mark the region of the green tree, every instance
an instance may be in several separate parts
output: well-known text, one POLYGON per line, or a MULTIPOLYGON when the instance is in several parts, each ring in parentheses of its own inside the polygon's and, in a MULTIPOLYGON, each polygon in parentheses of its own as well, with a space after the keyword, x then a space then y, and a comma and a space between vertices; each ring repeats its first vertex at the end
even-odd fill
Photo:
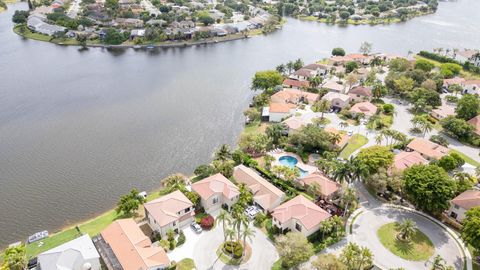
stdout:
POLYGON ((276 237, 275 241, 275 245, 281 257, 282 261, 282 266, 288 269, 308 260, 314 253, 312 245, 302 233, 296 232, 289 232, 285 235, 281 235, 276 237))
POLYGON ((456 188, 455 183, 443 169, 436 165, 414 165, 404 171, 403 177, 405 182, 405 192, 414 204, 419 208, 425 211, 436 214, 441 212, 449 207, 449 201, 453 198, 456 188))
POLYGON ((359 66, 357 62, 353 61, 350 61, 345 64, 345 69, 346 73, 350 73, 359 68, 359 66))
POLYGON ((17 10, 14 13, 13 17, 12 15, 12 22, 16 23, 14 24, 19 24, 26 23, 27 19, 29 15, 29 11, 17 10))
POLYGON ((332 49, 332 55, 335 56, 345 56, 346 53, 344 49, 342 48, 337 47, 337 48, 332 49))
POLYGON ((145 201, 143 197, 138 194, 140 193, 136 190, 138 189, 133 188, 128 195, 121 196, 120 200, 117 204, 116 211, 118 213, 122 213, 127 216, 131 216, 136 210, 138 210, 139 206, 145 201))
POLYGON ((389 66, 390 70, 398 72, 403 72, 410 68, 410 63, 407 59, 403 58, 397 58, 390 61, 389 66))
POLYGON ((206 26, 210 25, 215 23, 215 21, 212 17, 205 13, 201 13, 198 17, 198 21, 202 23, 206 26))
POLYGON ((194 170, 194 174, 200 178, 201 179, 205 178, 213 174, 214 174, 214 168, 210 165, 209 165, 204 164, 199 166, 194 170))
POLYGON ((440 67, 440 73, 446 78, 451 78, 459 74, 462 69, 463 68, 459 65, 454 63, 442 63, 440 67))
POLYGON ((324 117, 324 113, 330 109, 331 105, 331 103, 327 100, 323 99, 319 99, 321 100, 316 101, 312 107, 312 110, 315 112, 321 112, 321 118, 323 119, 324 117))
POLYGON ((464 241, 476 249, 477 252, 480 252, 480 207, 478 206, 473 208, 472 208, 466 212, 466 216, 462 223, 463 227, 461 232, 461 236, 464 241))
POLYGON ((395 229, 399 232, 399 236, 402 240, 409 241, 413 235, 417 232, 418 228, 416 224, 412 219, 407 218, 400 221, 402 222, 397 222, 395 225, 395 229))
POLYGON ((440 125, 441 124, 443 129, 449 134, 454 137, 463 140, 467 140, 472 136, 474 128, 473 126, 463 119, 456 118, 453 116, 448 116, 440 121, 440 125))
POLYGON ((232 158, 232 154, 230 146, 226 144, 222 144, 215 152, 214 155, 214 159, 223 161, 228 160, 232 158))
POLYGON ((461 172, 455 172, 453 178, 455 180, 456 184, 456 193, 461 193, 472 188, 477 182, 478 184, 478 179, 474 176, 467 173, 461 172))
POLYGON ((113 28, 108 28, 106 31, 105 36, 103 40, 104 43, 107 44, 118 45, 124 42, 128 37, 126 39, 125 35, 118 31, 117 29, 113 28))
POLYGON ((340 260, 345 264, 348 270, 360 270, 367 269, 372 266, 373 260, 373 255, 369 249, 365 247, 361 247, 354 243, 349 243, 342 251, 340 256, 340 260))
POLYGON ((458 118, 461 118, 468 121, 477 115, 480 108, 480 102, 477 96, 469 94, 466 94, 462 96, 462 97, 458 102, 455 111, 457 115, 458 118))
POLYGON ((242 234, 243 240, 243 255, 245 255, 246 249, 246 243, 247 237, 250 241, 255 235, 255 233, 256 231, 251 229, 247 224, 244 228, 241 234, 242 234))
POLYGON ((393 90, 397 93, 401 95, 406 95, 412 91, 413 91, 415 83, 413 79, 408 77, 402 76, 401 77, 393 81, 394 88, 393 90))
POLYGON ((433 65, 430 61, 423 59, 418 59, 415 63, 415 67, 416 69, 420 69, 424 71, 429 72, 434 68, 434 63, 433 65))
POLYGON ((24 244, 14 247, 9 247, 5 249, 4 253, 3 264, 1 267, 2 270, 22 270, 26 269, 27 265, 27 261, 26 248, 24 244))
POLYGON ((350 13, 347 11, 341 11, 339 15, 342 20, 347 21, 350 16, 350 13))
POLYGON ((185 186, 187 181, 187 179, 184 175, 180 174, 173 174, 171 175, 170 175, 160 181, 163 186, 172 189, 179 189, 185 186))
POLYGON ((283 124, 279 123, 275 123, 268 126, 267 127, 265 131, 267 136, 268 136, 273 144, 276 145, 279 143, 280 137, 281 139, 284 135, 286 131, 286 128, 283 124))
POLYGON ((216 221, 217 227, 220 222, 222 224, 222 228, 224 236, 224 242, 228 241, 227 240, 227 226, 231 224, 232 220, 232 219, 229 213, 222 209, 219 215, 217 216, 216 221))
POLYGON ((313 268, 316 270, 347 270, 346 266, 333 254, 320 254, 312 263, 313 268))
POLYGON ((252 86, 250 87, 254 90, 266 90, 282 84, 283 80, 283 77, 278 71, 274 70, 270 70, 266 71, 262 71, 256 72, 256 73, 252 81, 252 86))
POLYGON ((258 155, 263 154, 266 150, 270 142, 270 140, 267 135, 258 133, 250 133, 248 134, 242 134, 239 140, 239 147, 245 152, 254 155, 258 155))
POLYGON ((233 175, 234 163, 232 160, 215 160, 212 162, 213 168, 214 168, 216 172, 220 173, 226 177, 229 178, 233 175))
POLYGON ((381 83, 376 83, 373 85, 372 92, 372 96, 376 99, 378 99, 385 95, 387 92, 387 88, 381 83))
POLYGON ((439 161, 438 159, 437 165, 442 168, 446 171, 449 172, 457 168, 457 162, 454 158, 449 155, 445 155, 447 156, 443 156, 439 161))
POLYGON ((387 168, 391 166, 393 162, 394 155, 388 147, 380 146, 373 146, 361 149, 356 158, 358 162, 364 165, 367 169, 369 174, 372 174, 378 171, 379 168, 387 168))

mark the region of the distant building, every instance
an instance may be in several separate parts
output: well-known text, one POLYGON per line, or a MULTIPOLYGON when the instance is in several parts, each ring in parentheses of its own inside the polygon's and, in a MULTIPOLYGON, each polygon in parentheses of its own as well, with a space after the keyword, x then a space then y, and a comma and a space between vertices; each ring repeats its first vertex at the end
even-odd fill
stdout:
POLYGON ((340 110, 348 106, 350 97, 347 95, 339 93, 334 92, 330 92, 328 93, 322 97, 322 99, 327 100, 331 103, 332 108, 340 110))
POLYGON ((296 110, 296 105, 288 103, 289 104, 283 103, 276 103, 270 102, 269 107, 269 121, 272 122, 280 122, 284 119, 294 114, 296 110))
POLYGON ((422 155, 425 159, 430 160, 438 160, 442 158, 444 156, 449 154, 449 150, 448 148, 423 138, 416 138, 410 142, 407 146, 407 149, 411 151, 415 151, 422 155))
POLYGON ((369 87, 361 86, 358 86, 354 87, 348 91, 348 95, 350 96, 351 102, 355 102, 370 101, 372 97, 372 89, 369 87))
POLYGON ((430 114, 430 115, 438 120, 440 120, 446 118, 446 117, 455 115, 455 108, 452 106, 445 104, 443 104, 437 108, 432 110, 430 114))
POLYGON ((350 111, 354 116, 360 113, 361 113, 367 117, 368 118, 376 114, 378 107, 373 104, 367 101, 363 102, 362 102, 354 104, 351 108, 350 111))
POLYGON ((334 197, 338 192, 340 190, 341 186, 340 184, 330 179, 330 178, 319 172, 316 172, 299 179, 299 182, 306 187, 313 186, 318 186, 320 194, 323 199, 330 199, 334 197))
POLYGON ((414 165, 424 164, 428 164, 430 162, 424 158, 421 154, 415 151, 409 152, 403 151, 395 155, 394 160, 392 167, 395 171, 400 172, 414 165))

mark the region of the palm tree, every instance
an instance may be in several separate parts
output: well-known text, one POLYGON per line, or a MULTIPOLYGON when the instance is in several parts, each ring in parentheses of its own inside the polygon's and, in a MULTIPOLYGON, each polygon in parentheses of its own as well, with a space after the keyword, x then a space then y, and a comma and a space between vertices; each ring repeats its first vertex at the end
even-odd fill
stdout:
POLYGON ((331 133, 330 140, 330 142, 334 145, 335 145, 342 140, 342 136, 338 133, 331 133))
POLYGON ((335 170, 333 178, 336 181, 341 183, 345 182, 348 182, 350 173, 349 170, 348 166, 345 165, 345 163, 340 163, 337 169, 335 170))
POLYGON ((277 66, 276 69, 279 73, 284 74, 285 74, 286 68, 287 67, 283 64, 281 64, 277 66))
POLYGON ((342 203, 344 206, 345 212, 344 210, 344 215, 346 215, 348 211, 350 205, 356 202, 357 199, 355 189, 350 187, 345 189, 344 190, 344 191, 341 198, 342 203))
POLYGON ((220 148, 215 151, 214 155, 214 159, 217 160, 225 161, 231 158, 232 155, 231 152, 230 146, 226 144, 224 144, 220 146, 220 148))
POLYGON ((358 259, 359 267, 358 269, 364 269, 364 267, 367 267, 372 265, 373 257, 373 255, 371 251, 366 247, 362 247, 360 250, 358 259))
POLYGON ((218 227, 218 223, 222 222, 222 227, 224 236, 224 240, 226 243, 227 239, 227 230, 226 225, 231 223, 231 216, 226 211, 222 209, 220 213, 217 217, 216 222, 218 227))
POLYGON ((241 227, 249 224, 249 220, 247 216, 246 216, 243 211, 242 213, 237 213, 237 214, 233 222, 233 227, 237 234, 237 240, 240 241, 241 237, 241 227))
POLYGON ((411 219, 407 219, 409 218, 405 219, 402 222, 398 223, 395 224, 396 229, 399 233, 400 238, 403 240, 408 240, 417 232, 418 228, 415 222, 411 219))
POLYGON ((309 87, 316 88, 321 84, 323 80, 322 77, 318 76, 314 76, 316 77, 312 77, 308 79, 310 85, 311 86, 309 87))
POLYGON ((270 170, 271 168, 272 162, 276 160, 275 159, 273 156, 267 154, 267 155, 264 156, 264 160, 266 169, 270 170))
POLYGON ((272 142, 274 145, 278 144, 278 142, 283 135, 286 129, 284 125, 279 123, 275 123, 273 124, 268 126, 265 131, 267 136, 270 138, 271 138, 272 142))
POLYGON ((230 239, 231 242, 235 241, 234 240, 235 234, 236 234, 234 229, 230 228, 228 228, 226 232, 226 235, 228 239, 230 239))
POLYGON ((334 224, 333 223, 330 218, 325 220, 321 222, 322 239, 326 238, 325 237, 325 234, 329 234, 333 229, 334 224))
POLYGON ((317 112, 321 112, 321 119, 325 118, 324 117, 324 113, 329 109, 330 109, 331 105, 329 101, 324 99, 321 99, 314 104, 312 109, 317 112))
POLYGON ((247 224, 244 229, 242 233, 243 239, 243 254, 245 257, 246 247, 246 239, 252 240, 252 239, 255 235, 255 230, 252 230, 247 224))
POLYGON ((450 266, 447 266, 445 260, 439 255, 437 255, 433 258, 431 270, 454 270, 454 267, 450 266))
POLYGON ((350 125, 346 122, 344 121, 343 121, 338 125, 343 129, 344 129, 350 125))
POLYGON ((426 133, 432 131, 433 127, 433 124, 425 118, 425 121, 420 122, 420 128, 423 133, 423 138, 425 138, 426 133))
POLYGON ((175 189, 180 189, 185 186, 186 182, 187 182, 186 177, 181 174, 173 174, 161 180, 162 185, 168 188, 175 189))

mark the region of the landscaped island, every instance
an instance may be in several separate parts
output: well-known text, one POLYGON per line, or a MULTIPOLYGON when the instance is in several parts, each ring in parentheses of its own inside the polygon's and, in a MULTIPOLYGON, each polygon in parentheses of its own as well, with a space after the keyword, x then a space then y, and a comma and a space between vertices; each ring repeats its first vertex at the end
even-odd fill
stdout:
POLYGON ((160 181, 161 189, 148 195, 135 189, 120 198, 116 208, 94 219, 43 238, 44 234, 24 244, 18 242, 4 251, 4 265, 6 269, 23 269, 28 259, 46 269, 53 263, 89 266, 85 269, 100 270, 100 262, 114 270, 117 264, 126 269, 232 269, 236 268, 277 270, 294 268, 364 270, 376 265, 383 269, 403 268, 408 269, 469 269, 471 256, 463 241, 472 246, 472 251, 480 249, 480 190, 476 189, 479 162, 478 150, 472 147, 480 142, 479 112, 480 108, 478 71, 474 57, 464 62, 434 53, 422 52, 414 57, 371 52, 373 44, 363 43, 359 53, 347 54, 343 48, 334 48, 330 57, 306 65, 301 59, 278 65, 275 69, 256 72, 250 87, 257 93, 250 107, 245 111, 246 126, 235 149, 223 144, 215 151, 211 162, 197 166, 191 178, 175 173, 160 181), (72 250, 91 250, 87 257, 76 254, 74 260, 63 260, 72 250), (456 228, 461 236, 446 227, 444 223, 456 228), (337 243, 334 251, 328 248, 337 243))
POLYGON ((65 45, 134 47, 139 48, 144 46, 148 48, 156 46, 184 46, 192 44, 210 43, 243 38, 258 34, 271 32, 280 27, 281 19, 277 16, 272 15, 255 2, 245 2, 223 1, 215 4, 203 1, 190 1, 126 0, 56 0, 52 2, 28 2, 32 9, 28 11, 16 11, 12 19, 15 24, 14 32, 28 38, 65 45))
POLYGON ((438 3, 437 0, 424 0, 420 1, 414 0, 382 0, 378 1, 362 0, 353 1, 347 0, 328 0, 292 1, 280 0, 278 9, 281 14, 286 15, 295 16, 303 20, 308 20, 334 24, 386 24, 406 21, 414 17, 420 16, 436 12, 438 3))

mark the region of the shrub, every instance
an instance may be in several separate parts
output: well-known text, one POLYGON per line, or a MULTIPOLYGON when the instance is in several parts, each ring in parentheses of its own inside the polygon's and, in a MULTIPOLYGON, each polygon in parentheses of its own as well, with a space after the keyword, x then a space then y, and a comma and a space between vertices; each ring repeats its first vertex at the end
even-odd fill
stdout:
POLYGON ((429 72, 434 68, 434 65, 430 62, 426 60, 422 59, 420 59, 416 61, 415 66, 416 69, 420 69, 424 71, 429 72))
POLYGON ((202 228, 208 230, 212 228, 214 223, 214 219, 211 215, 207 215, 201 219, 200 224, 202 228))
POLYGON ((454 76, 459 74, 462 69, 462 66, 459 65, 454 63, 445 63, 440 66, 441 73, 445 78, 451 78, 454 76))
POLYGON ((342 48, 334 48, 332 51, 332 55, 337 56, 345 56, 345 50, 342 48))
POLYGON ((232 256, 236 259, 241 258, 243 254, 243 248, 241 244, 242 243, 230 241, 224 243, 224 252, 232 256))
POLYGON ((381 107, 383 107, 383 111, 384 113, 389 115, 393 114, 394 110, 394 105, 390 104, 385 104, 381 107))
POLYGON ((174 239, 169 242, 169 246, 170 250, 171 250, 175 249, 176 245, 176 240, 174 239))
POLYGON ((259 213, 255 216, 254 225, 254 226, 259 227, 261 227, 263 223, 267 218, 266 214, 262 212, 260 213, 259 213))
POLYGON ((170 242, 166 239, 162 239, 159 241, 159 245, 166 251, 168 251, 170 247, 170 242))
POLYGON ((177 246, 179 246, 185 243, 186 239, 185 235, 184 235, 183 231, 180 231, 177 241, 178 241, 177 244, 177 246))
POLYGON ((448 147, 449 144, 447 140, 443 137, 439 135, 432 135, 429 140, 436 143, 446 147, 448 147))

